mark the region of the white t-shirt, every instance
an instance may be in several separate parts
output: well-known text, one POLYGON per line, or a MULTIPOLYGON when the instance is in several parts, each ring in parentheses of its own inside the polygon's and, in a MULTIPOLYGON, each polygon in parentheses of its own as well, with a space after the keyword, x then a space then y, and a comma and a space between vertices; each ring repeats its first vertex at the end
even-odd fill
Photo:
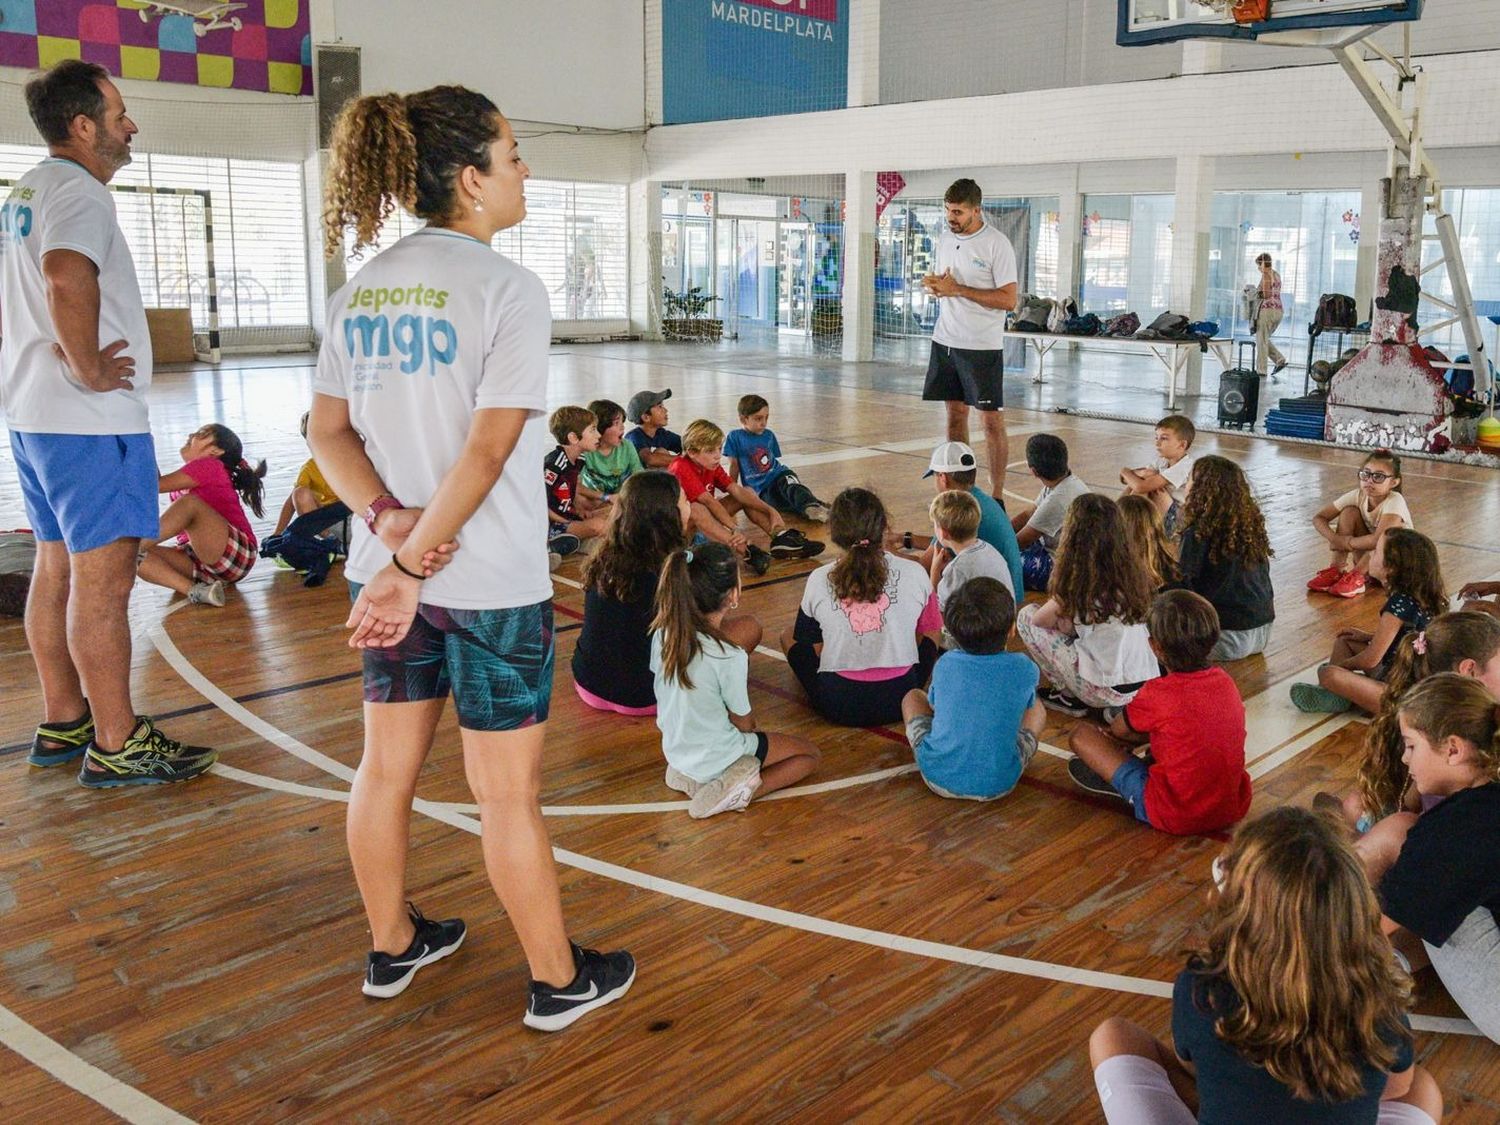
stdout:
MULTIPOLYGON (((936 238, 934 273, 940 275, 949 270, 960 284, 978 289, 997 289, 1019 281, 1015 253, 1010 241, 987 221, 977 232, 967 236, 956 235, 945 225, 936 238)), ((1000 350, 1004 344, 1005 311, 987 308, 963 297, 948 297, 939 299, 939 312, 932 339, 936 343, 967 350, 1000 350)))
POLYGON ((1157 458, 1150 463, 1148 467, 1163 476, 1168 482, 1166 490, 1173 501, 1181 501, 1185 499, 1194 461, 1194 456, 1187 452, 1175 465, 1168 465, 1164 458, 1157 458))
POLYGON ((818 669, 824 672, 864 671, 875 668, 906 668, 918 662, 917 625, 933 591, 929 575, 920 563, 886 552, 887 576, 885 589, 874 603, 841 602, 835 595, 829 578, 835 563, 825 564, 809 576, 800 608, 821 627, 823 647, 818 669))
POLYGON ((1049 551, 1056 550, 1067 513, 1074 500, 1090 491, 1086 483, 1074 474, 1070 474, 1055 485, 1044 487, 1038 495, 1035 510, 1025 526, 1038 532, 1043 546, 1049 551))
MULTIPOLYGON (((477 409, 519 408, 529 412, 522 433, 497 482, 461 530, 452 563, 422 584, 422 603, 458 609, 504 609, 544 602, 552 597, 546 546, 546 504, 540 464, 553 442, 544 428, 551 318, 547 290, 536 275, 466 235, 426 227, 379 254, 330 299, 330 312, 313 391, 347 400, 351 424, 364 437, 366 453, 388 490, 406 506, 425 507, 461 453, 477 409)), ((390 553, 357 519, 346 574, 353 582, 366 582, 390 562, 390 553)))
POLYGON ((1096 624, 1075 624, 1079 674, 1084 681, 1097 686, 1109 687, 1140 682, 1156 678, 1160 673, 1157 659, 1149 646, 1149 634, 1146 624, 1125 625, 1118 617, 1096 624))
POLYGON ((1360 489, 1354 489, 1344 494, 1334 501, 1334 505, 1341 510, 1348 507, 1357 507, 1368 533, 1375 531, 1380 518, 1387 515, 1398 516, 1403 521, 1402 526, 1413 530, 1412 517, 1405 497, 1402 493, 1395 491, 1389 492, 1379 505, 1371 508, 1364 492, 1360 489))
POLYGON ((149 433, 147 393, 153 374, 152 349, 133 259, 117 220, 113 195, 79 164, 51 156, 22 177, 11 190, 0 217, 0 403, 10 429, 22 432, 90 435, 149 433), (86 256, 97 267, 100 299, 99 347, 124 338, 128 344, 122 353, 135 361, 133 389, 98 392, 85 388, 51 349, 59 339, 48 306, 41 259, 53 250, 70 250, 86 256))
POLYGON ((978 539, 956 554, 944 569, 936 590, 940 608, 945 611, 950 597, 970 579, 978 577, 990 577, 999 581, 1014 598, 1015 592, 1009 566, 1003 555, 989 543, 978 539))
POLYGON ((729 712, 741 716, 751 713, 747 687, 748 657, 743 649, 725 645, 704 634, 699 634, 700 652, 688 665, 687 674, 694 687, 690 691, 662 674, 660 634, 654 631, 651 638, 650 661, 657 703, 657 725, 662 734, 663 753, 669 764, 697 782, 707 782, 721 774, 740 757, 757 752, 758 735, 737 730, 729 721, 729 712))

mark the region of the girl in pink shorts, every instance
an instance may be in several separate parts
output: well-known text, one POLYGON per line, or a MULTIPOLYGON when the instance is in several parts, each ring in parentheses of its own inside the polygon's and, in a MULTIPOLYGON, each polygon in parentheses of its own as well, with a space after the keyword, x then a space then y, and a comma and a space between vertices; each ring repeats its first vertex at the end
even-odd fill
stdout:
POLYGON ((143 549, 138 560, 138 574, 148 581, 186 595, 193 603, 224 606, 226 584, 235 584, 247 574, 257 558, 258 542, 241 502, 248 504, 257 517, 263 516, 263 479, 268 471, 264 459, 253 467, 244 459, 241 439, 224 425, 209 424, 190 435, 180 452, 184 463, 179 469, 159 477, 159 491, 169 494, 171 502, 161 517, 161 542, 143 549))

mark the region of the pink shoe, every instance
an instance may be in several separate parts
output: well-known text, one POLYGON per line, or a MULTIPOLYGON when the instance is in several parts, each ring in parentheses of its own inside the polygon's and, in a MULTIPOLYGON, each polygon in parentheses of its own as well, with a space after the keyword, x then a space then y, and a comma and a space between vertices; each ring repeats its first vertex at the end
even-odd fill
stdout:
POLYGON ((1328 588, 1326 592, 1335 596, 1347 598, 1359 597, 1366 592, 1366 580, 1365 575, 1357 570, 1351 570, 1342 575, 1339 579, 1328 588))
POLYGON ((1326 592, 1346 573, 1335 566, 1330 566, 1319 571, 1307 584, 1307 589, 1316 592, 1326 592))

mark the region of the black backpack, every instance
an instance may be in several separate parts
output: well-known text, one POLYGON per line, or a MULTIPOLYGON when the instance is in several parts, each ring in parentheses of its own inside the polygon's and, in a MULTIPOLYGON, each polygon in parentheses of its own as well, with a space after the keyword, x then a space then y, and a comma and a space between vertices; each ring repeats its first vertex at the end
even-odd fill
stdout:
POLYGON ((1187 316, 1166 312, 1154 319, 1151 324, 1135 333, 1136 338, 1170 340, 1191 338, 1188 328, 1189 322, 1187 316))
POLYGON ((1013 331, 1045 332, 1054 304, 1049 298, 1027 297, 1020 309, 1011 327, 1013 331))
POLYGON ((1092 313, 1085 313, 1081 315, 1070 316, 1065 322, 1062 330, 1064 334, 1084 336, 1097 336, 1101 334, 1104 326, 1099 317, 1092 313))
POLYGON ((350 511, 341 501, 298 517, 291 522, 282 534, 267 537, 260 544, 259 553, 262 558, 280 558, 294 569, 305 573, 304 586, 319 587, 326 579, 334 561, 345 553, 344 545, 337 539, 319 534, 348 518, 350 511))
POLYGON ((1330 293, 1320 296, 1310 333, 1316 335, 1326 330, 1348 330, 1354 328, 1357 322, 1357 312, 1355 300, 1352 296, 1339 293, 1330 293))

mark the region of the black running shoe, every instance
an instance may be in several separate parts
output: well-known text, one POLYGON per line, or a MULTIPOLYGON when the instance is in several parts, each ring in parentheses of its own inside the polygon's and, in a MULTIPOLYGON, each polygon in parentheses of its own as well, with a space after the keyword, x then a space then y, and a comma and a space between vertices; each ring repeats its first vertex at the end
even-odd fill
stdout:
POLYGON ((82 719, 74 723, 52 724, 43 723, 37 726, 27 761, 29 765, 46 768, 69 763, 84 755, 95 734, 95 725, 90 712, 86 710, 82 719))
POLYGON ((99 788, 176 783, 199 776, 213 766, 218 751, 205 747, 187 745, 169 738, 156 728, 148 717, 138 716, 137 726, 118 752, 102 751, 93 740, 89 744, 77 779, 84 787, 99 788))
POLYGON ((527 1012, 522 1020, 527 1027, 543 1031, 562 1030, 589 1012, 621 997, 630 989, 636 974, 636 964, 632 955, 624 951, 601 953, 570 942, 577 971, 572 982, 560 989, 535 981, 531 982, 527 1012))
POLYGON ((1075 717, 1082 717, 1088 713, 1087 705, 1063 691, 1053 688, 1038 692, 1039 697, 1046 707, 1075 717))
POLYGON ((367 966, 362 990, 365 995, 380 998, 392 998, 407 988, 418 969, 449 955, 460 947, 466 935, 466 924, 460 919, 433 921, 426 919, 414 905, 408 902, 409 912, 415 931, 411 944, 399 956, 373 951, 367 957, 367 966))
POLYGON ((769 570, 773 557, 763 549, 751 543, 747 548, 747 564, 755 575, 762 576, 769 570))
POLYGON ((550 551, 564 557, 574 554, 581 548, 581 540, 576 536, 566 532, 556 534, 550 537, 547 544, 550 551))
POLYGON ((801 557, 809 541, 803 533, 796 529, 786 528, 770 538, 770 552, 774 558, 790 558, 801 557))
POLYGON ((1097 795, 1116 798, 1122 801, 1127 800, 1123 796, 1079 758, 1075 757, 1068 762, 1068 772, 1073 781, 1082 789, 1097 795))

